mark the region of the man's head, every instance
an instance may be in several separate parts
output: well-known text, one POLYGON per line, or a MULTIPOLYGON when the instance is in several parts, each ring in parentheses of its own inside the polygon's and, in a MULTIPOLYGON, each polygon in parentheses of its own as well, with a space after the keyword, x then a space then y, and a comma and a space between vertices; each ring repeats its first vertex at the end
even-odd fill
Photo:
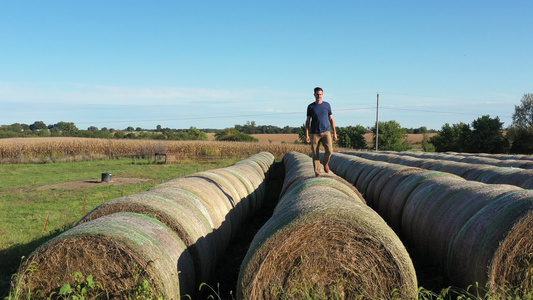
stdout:
POLYGON ((318 102, 322 101, 323 91, 323 89, 319 87, 316 87, 314 90, 315 101, 316 100, 318 102))

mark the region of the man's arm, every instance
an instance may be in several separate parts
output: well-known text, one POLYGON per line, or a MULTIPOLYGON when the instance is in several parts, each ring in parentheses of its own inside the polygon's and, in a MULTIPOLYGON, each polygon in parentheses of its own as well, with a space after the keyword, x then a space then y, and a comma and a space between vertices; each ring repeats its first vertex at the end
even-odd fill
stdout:
POLYGON ((331 124, 331 126, 333 130, 333 141, 336 141, 338 139, 337 136, 336 130, 335 123, 333 116, 334 115, 329 115, 329 119, 331 124))
POLYGON ((309 116, 308 115, 306 121, 305 126, 306 142, 309 143, 310 143, 309 129, 310 125, 311 117, 309 116))

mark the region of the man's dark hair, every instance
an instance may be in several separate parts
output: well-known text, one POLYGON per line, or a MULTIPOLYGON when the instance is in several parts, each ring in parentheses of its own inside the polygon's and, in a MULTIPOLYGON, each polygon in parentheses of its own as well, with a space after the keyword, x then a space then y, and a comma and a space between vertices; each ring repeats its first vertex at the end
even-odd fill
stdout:
POLYGON ((318 93, 316 92, 321 91, 323 92, 323 89, 319 87, 315 87, 314 89, 314 93, 318 93))

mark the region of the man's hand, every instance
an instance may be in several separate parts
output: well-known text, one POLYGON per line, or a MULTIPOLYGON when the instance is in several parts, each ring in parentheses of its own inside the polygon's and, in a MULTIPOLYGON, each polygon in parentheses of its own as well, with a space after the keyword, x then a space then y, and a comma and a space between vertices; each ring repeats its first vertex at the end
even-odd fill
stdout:
POLYGON ((337 135, 335 132, 333 135, 333 141, 337 141, 338 139, 337 135))
POLYGON ((306 136, 306 142, 309 143, 310 143, 310 137, 308 136, 306 136))

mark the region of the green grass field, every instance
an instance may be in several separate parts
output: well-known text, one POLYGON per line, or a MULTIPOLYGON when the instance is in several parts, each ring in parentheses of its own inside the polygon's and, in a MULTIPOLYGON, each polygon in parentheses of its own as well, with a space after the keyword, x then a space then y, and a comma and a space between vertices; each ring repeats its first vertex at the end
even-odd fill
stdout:
POLYGON ((0 164, 0 299, 7 295, 11 275, 15 273, 22 257, 27 255, 44 242, 75 225, 83 217, 84 205, 86 214, 105 201, 146 190, 156 184, 199 171, 228 166, 238 160, 220 160, 207 164, 198 164, 195 160, 176 164, 154 164, 147 160, 137 160, 135 165, 131 159, 55 163, 49 164, 0 164), (101 173, 112 173, 111 183, 100 183, 101 173))

